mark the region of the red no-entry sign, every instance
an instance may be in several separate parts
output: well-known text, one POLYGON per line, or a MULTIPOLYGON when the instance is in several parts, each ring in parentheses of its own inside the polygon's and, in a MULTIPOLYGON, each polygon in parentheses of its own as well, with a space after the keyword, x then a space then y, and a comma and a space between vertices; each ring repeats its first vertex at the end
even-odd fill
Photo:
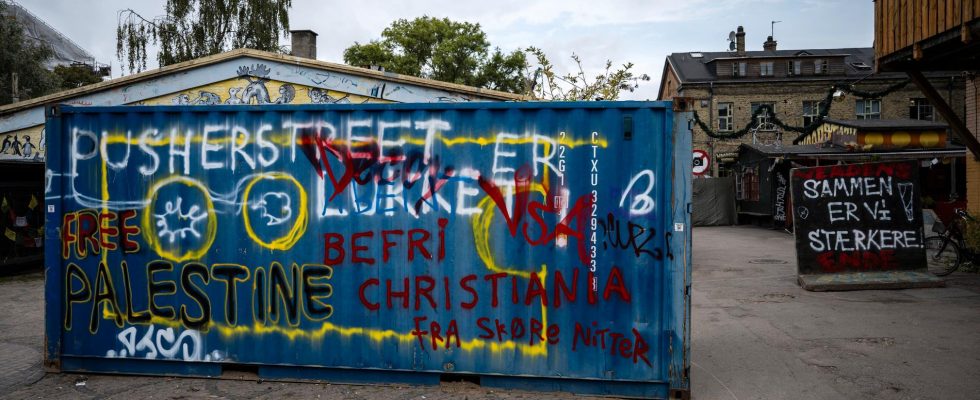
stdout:
POLYGON ((708 170, 710 163, 710 159, 707 152, 700 150, 693 150, 693 174, 699 176, 705 174, 708 170))

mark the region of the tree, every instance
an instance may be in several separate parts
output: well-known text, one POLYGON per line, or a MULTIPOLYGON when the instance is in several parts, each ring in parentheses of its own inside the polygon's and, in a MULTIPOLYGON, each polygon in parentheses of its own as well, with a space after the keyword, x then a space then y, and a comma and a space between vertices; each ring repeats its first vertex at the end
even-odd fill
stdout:
POLYGON ((506 54, 496 47, 491 52, 489 43, 479 24, 452 21, 447 18, 440 19, 424 16, 411 20, 399 19, 383 30, 381 40, 373 40, 365 44, 355 43, 344 51, 344 63, 356 66, 378 65, 388 71, 448 82, 517 93, 522 92, 525 87, 524 69, 527 64, 525 54, 519 50, 506 54))
POLYGON ((542 50, 532 47, 504 53, 497 46, 490 52, 490 45, 479 25, 424 16, 413 20, 399 19, 383 30, 381 39, 363 44, 356 42, 344 51, 344 63, 356 66, 381 66, 387 71, 460 84, 521 94, 536 100, 615 100, 624 91, 633 92, 641 82, 651 80, 647 74, 636 75, 632 72, 633 64, 628 62, 615 70, 611 61, 607 61, 605 71, 591 79, 585 72, 580 58, 573 54, 572 58, 576 63, 579 71, 562 75, 554 71, 554 67, 542 50), (529 61, 529 57, 536 62, 532 65, 529 61))
POLYGON ((640 81, 649 81, 650 77, 646 74, 636 75, 631 71, 634 63, 628 62, 614 70, 612 60, 607 60, 603 72, 590 79, 584 70, 579 56, 573 53, 571 57, 575 62, 578 71, 561 75, 554 71, 554 67, 543 51, 537 48, 531 47, 525 50, 534 57, 538 66, 533 73, 528 74, 531 82, 525 95, 532 99, 543 100, 571 101, 578 100, 617 100, 623 91, 633 92, 639 85, 640 81))
POLYGON ((60 89, 65 90, 73 89, 87 85, 101 82, 102 78, 96 74, 90 66, 86 65, 71 65, 69 66, 56 66, 53 71, 60 79, 60 89))
POLYGON ((8 4, 0 0, 0 104, 8 104, 12 102, 12 95, 13 75, 17 75, 18 97, 20 101, 47 94, 58 88, 58 77, 44 68, 44 63, 54 55, 50 48, 40 43, 34 43, 26 37, 23 26, 7 11, 8 4))
POLYGON ((165 16, 147 19, 131 9, 120 10, 117 28, 117 57, 129 70, 138 72, 147 68, 147 52, 149 44, 158 45, 157 59, 161 67, 210 55, 236 48, 251 48, 264 51, 283 52, 278 40, 289 31, 288 11, 291 6, 291 0, 167 0, 165 16))

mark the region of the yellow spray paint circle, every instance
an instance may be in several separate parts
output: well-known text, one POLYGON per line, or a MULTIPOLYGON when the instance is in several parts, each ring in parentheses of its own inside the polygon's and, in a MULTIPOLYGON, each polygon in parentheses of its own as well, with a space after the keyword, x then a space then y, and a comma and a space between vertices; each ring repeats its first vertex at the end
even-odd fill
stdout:
POLYGON ((215 239, 217 221, 216 217, 212 214, 214 209, 212 200, 206 187, 198 181, 184 176, 171 176, 157 182, 150 188, 147 200, 147 206, 141 220, 143 235, 147 243, 157 254, 166 259, 179 262, 201 258, 209 250, 215 239), (151 218, 161 188, 170 184, 180 184, 198 190, 202 193, 205 203, 204 212, 208 213, 208 220, 204 235, 204 243, 196 249, 178 250, 168 250, 163 248, 160 242, 156 226, 152 223, 151 218))
POLYGON ((245 228, 247 233, 251 239, 263 247, 274 250, 287 250, 297 243, 307 228, 308 218, 307 194, 298 181, 292 176, 288 174, 280 172, 271 172, 257 175, 249 181, 244 190, 242 202, 242 212, 245 228), (300 201, 298 215, 291 229, 285 235, 270 241, 265 241, 256 234, 251 223, 247 206, 252 189, 257 182, 264 179, 271 180, 282 180, 293 183, 298 191, 300 201))

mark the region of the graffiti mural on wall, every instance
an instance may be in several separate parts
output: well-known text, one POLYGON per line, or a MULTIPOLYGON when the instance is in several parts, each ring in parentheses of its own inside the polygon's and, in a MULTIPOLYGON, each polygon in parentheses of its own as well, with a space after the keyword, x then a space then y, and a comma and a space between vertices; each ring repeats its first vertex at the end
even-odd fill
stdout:
POLYGON ((0 160, 32 161, 43 162, 45 150, 44 127, 40 126, 31 128, 5 133, 0 133, 0 160))
MULTIPOLYGON (((555 109, 548 126, 531 126, 534 116, 515 118, 505 110, 453 112, 368 111, 363 115, 308 110, 301 112, 230 114, 183 112, 162 125, 146 124, 139 117, 109 119, 83 113, 66 116, 60 159, 52 165, 58 180, 48 198, 64 198, 67 206, 50 222, 59 227, 60 266, 64 313, 58 321, 66 353, 116 357, 159 357, 188 360, 433 370, 453 361, 456 371, 546 374, 549 358, 601 359, 625 379, 651 379, 663 337, 658 325, 644 322, 661 299, 643 294, 675 258, 663 195, 670 171, 653 163, 654 141, 628 143, 612 140, 596 114, 555 109), (112 348, 105 348, 105 335, 119 338, 112 348), (625 155, 643 154, 624 168, 625 155), (412 355, 426 352, 426 362, 412 355)), ((251 77, 242 99, 262 100, 268 95, 256 87, 271 82, 251 77)), ((568 362, 559 367, 566 376, 591 377, 585 362, 568 362)), ((652 110, 639 110, 632 118, 650 125, 652 110)))
MULTIPOLYGON (((272 70, 264 64, 254 64, 247 66, 240 66, 236 72, 238 78, 179 93, 163 96, 169 99, 169 104, 180 105, 256 104, 337 104, 379 102, 387 102, 383 100, 324 89, 275 81, 270 78, 272 70)), ((146 105, 166 104, 158 98, 140 102, 146 105)))

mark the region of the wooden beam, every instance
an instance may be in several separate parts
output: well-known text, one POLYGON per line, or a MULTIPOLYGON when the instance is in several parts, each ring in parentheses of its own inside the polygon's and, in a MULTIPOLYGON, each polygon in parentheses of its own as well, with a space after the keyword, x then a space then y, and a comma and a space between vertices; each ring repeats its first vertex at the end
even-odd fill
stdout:
POLYGON ((980 143, 977 139, 968 129, 964 123, 955 113, 949 105, 919 70, 911 70, 906 72, 911 79, 922 92, 933 106, 950 126, 955 136, 965 144, 968 149, 972 152, 976 160, 980 161, 980 143))

